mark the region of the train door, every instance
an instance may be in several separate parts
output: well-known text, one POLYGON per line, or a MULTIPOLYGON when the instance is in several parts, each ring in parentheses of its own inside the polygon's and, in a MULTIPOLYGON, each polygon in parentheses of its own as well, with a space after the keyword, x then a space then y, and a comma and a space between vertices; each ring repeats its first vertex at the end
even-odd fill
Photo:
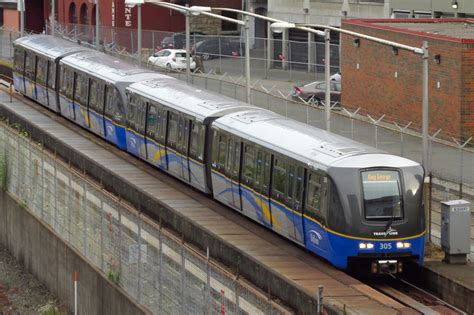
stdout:
POLYGON ((104 124, 104 83, 94 78, 90 78, 89 85, 90 86, 89 93, 88 115, 90 130, 101 137, 105 137, 104 124))
POLYGON ((73 103, 72 105, 74 86, 74 72, 63 64, 61 67, 60 82, 60 93, 59 97, 60 107, 60 112, 63 117, 73 120, 73 103))
POLYGON ((241 202, 240 190, 239 186, 240 178, 241 151, 241 141, 234 137, 229 137, 228 150, 228 154, 227 159, 230 164, 226 167, 227 173, 230 179, 230 185, 232 196, 232 204, 235 208, 240 210, 242 209, 241 202))
POLYGON ((43 57, 37 57, 36 72, 36 77, 35 84, 37 100, 42 106, 48 107, 48 90, 47 86, 48 68, 48 61, 43 57))
POLYGON ((52 110, 56 112, 60 112, 60 108, 59 105, 57 101, 56 86, 56 80, 57 76, 56 73, 57 71, 56 62, 52 60, 49 60, 48 63, 47 85, 48 89, 48 107, 52 110))
POLYGON ((304 219, 305 243, 306 247, 317 254, 327 258, 329 250, 329 244, 326 231, 324 227, 326 223, 327 213, 327 177, 323 174, 316 171, 312 171, 308 173, 305 192, 304 219))
POLYGON ((119 91, 111 84, 106 84, 105 87, 104 125, 105 135, 106 139, 110 142, 114 144, 118 147, 123 150, 127 150, 126 137, 125 133, 126 129, 125 125, 126 115, 122 97, 119 91))
POLYGON ((214 133, 213 145, 212 162, 212 185, 215 199, 227 204, 233 206, 233 197, 231 180, 228 175, 226 171, 226 165, 228 166, 230 163, 227 157, 228 153, 227 147, 229 142, 229 136, 221 132, 215 130, 214 133))
POLYGON ((191 121, 190 117, 180 113, 178 120, 178 156, 180 167, 180 177, 186 181, 190 183, 190 176, 191 176, 189 164, 189 145, 190 131, 191 121))
POLYGON ((85 128, 90 129, 88 111, 87 104, 88 106, 88 101, 89 81, 87 76, 79 72, 75 72, 74 77, 75 75, 75 83, 73 103, 74 119, 77 124, 85 128))
POLYGON ((272 226, 273 216, 271 211, 270 202, 270 178, 271 168, 271 154, 263 148, 256 147, 256 163, 254 189, 256 193, 255 199, 259 206, 260 210, 257 214, 259 218, 260 222, 267 226, 272 226))
POLYGON ((149 101, 148 104, 146 131, 146 146, 147 160, 152 164, 164 170, 167 170, 167 163, 165 146, 166 122, 166 110, 159 104, 149 101))
POLYGON ((14 55, 14 64, 13 81, 15 90, 16 90, 22 94, 25 94, 24 72, 25 66, 25 51, 19 46, 15 46, 14 55))
POLYGON ((304 179, 304 168, 291 163, 289 167, 288 178, 288 188, 287 205, 292 211, 287 212, 287 216, 291 217, 292 221, 292 228, 288 228, 288 236, 292 239, 300 243, 303 243, 303 228, 302 211, 304 179))
POLYGON ((245 215, 255 220, 263 223, 261 204, 259 200, 259 195, 255 189, 256 177, 256 166, 257 150, 253 144, 244 143, 243 148, 243 152, 242 173, 241 180, 240 191, 242 206, 242 210, 245 215))
POLYGON ((190 183, 195 187, 203 191, 206 191, 206 173, 204 161, 205 126, 200 122, 192 119, 190 128, 189 151, 189 161, 190 183))
POLYGON ((145 124, 146 102, 142 101, 140 96, 131 92, 128 96, 128 108, 126 122, 127 129, 125 133, 126 137, 126 143, 127 151, 132 154, 138 157, 146 159, 146 150, 144 136, 145 124))
POLYGON ((24 82, 25 86, 25 92, 24 94, 28 97, 34 100, 36 100, 35 80, 36 61, 36 57, 34 53, 30 51, 26 51, 25 72, 25 78, 24 82))

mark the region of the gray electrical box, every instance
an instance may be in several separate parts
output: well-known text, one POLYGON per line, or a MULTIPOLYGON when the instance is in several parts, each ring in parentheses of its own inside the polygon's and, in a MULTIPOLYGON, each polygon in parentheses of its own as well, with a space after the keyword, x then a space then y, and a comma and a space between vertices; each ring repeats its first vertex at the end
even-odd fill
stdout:
POLYGON ((442 248, 446 255, 445 259, 448 263, 459 264, 464 264, 468 261, 466 255, 470 253, 470 244, 471 246, 470 233, 471 216, 470 209, 470 202, 463 200, 450 200, 452 201, 441 202, 442 207, 441 228, 441 242, 442 248))

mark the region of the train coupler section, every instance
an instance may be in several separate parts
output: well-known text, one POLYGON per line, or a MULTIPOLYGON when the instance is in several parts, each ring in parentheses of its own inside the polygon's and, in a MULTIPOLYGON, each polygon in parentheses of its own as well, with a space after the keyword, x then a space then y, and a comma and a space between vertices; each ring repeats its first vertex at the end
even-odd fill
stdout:
POLYGON ((393 274, 402 273, 403 271, 403 263, 402 261, 392 260, 376 260, 378 261, 373 261, 371 264, 371 273, 374 274, 393 274))

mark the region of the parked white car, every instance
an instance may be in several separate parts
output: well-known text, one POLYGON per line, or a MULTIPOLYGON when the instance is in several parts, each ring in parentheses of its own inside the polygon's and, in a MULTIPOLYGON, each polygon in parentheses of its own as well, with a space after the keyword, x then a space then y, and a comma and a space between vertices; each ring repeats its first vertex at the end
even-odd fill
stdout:
MULTIPOLYGON (((186 51, 179 49, 163 49, 149 57, 148 61, 148 65, 166 68, 170 70, 179 70, 186 69, 186 51)), ((196 64, 192 57, 191 58, 190 69, 193 70, 196 68, 196 64)))

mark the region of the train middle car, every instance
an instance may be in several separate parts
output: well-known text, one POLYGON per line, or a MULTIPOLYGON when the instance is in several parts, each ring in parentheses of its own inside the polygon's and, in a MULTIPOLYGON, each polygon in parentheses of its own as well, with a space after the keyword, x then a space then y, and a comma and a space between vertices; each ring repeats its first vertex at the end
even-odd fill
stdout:
POLYGON ((17 91, 152 165, 172 175, 235 210, 327 260, 340 269, 358 266, 366 267, 373 273, 395 273, 403 271, 403 263, 408 260, 423 264, 425 225, 422 198, 423 168, 416 162, 386 153, 362 144, 259 108, 221 95, 197 89, 173 78, 138 68, 109 56, 51 36, 37 35, 18 39, 14 44, 14 84, 17 91))

